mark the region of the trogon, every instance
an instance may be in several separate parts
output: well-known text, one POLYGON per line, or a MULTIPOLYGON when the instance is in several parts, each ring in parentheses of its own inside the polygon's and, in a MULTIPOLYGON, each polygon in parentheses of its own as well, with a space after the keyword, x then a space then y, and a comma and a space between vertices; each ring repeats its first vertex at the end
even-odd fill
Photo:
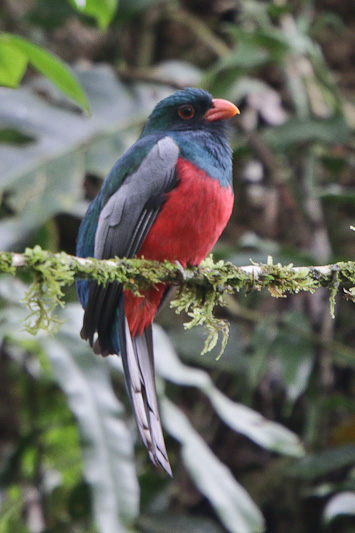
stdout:
MULTIPOLYGON (((232 168, 232 154, 226 135, 226 120, 238 113, 238 108, 229 101, 214 98, 206 91, 187 87, 160 101, 151 114, 138 140, 115 164, 105 180, 99 193, 90 205, 80 227, 77 244, 77 256, 82 257, 93 257, 98 259, 143 257, 150 260, 179 262, 182 267, 199 264, 211 250, 229 220, 233 207, 232 168)), ((159 284, 141 292, 139 298, 116 282, 103 285, 83 279, 77 281, 78 296, 85 311, 81 336, 89 341, 95 352, 102 355, 121 354, 126 382, 140 434, 154 464, 159 465, 171 475, 171 470, 162 433, 155 383, 152 332, 152 322, 168 289, 167 285, 159 284)))

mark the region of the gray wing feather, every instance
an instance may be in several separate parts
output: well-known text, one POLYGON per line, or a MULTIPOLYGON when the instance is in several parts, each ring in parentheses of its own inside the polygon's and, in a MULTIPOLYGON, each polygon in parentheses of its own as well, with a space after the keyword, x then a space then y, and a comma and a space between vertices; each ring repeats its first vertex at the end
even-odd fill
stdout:
POLYGON ((175 177, 175 167, 179 153, 179 146, 169 137, 165 137, 156 143, 135 173, 127 177, 123 184, 110 198, 101 212, 95 238, 95 258, 107 258, 115 256, 125 257, 130 247, 130 243, 148 201, 153 197, 170 189, 175 177))
MULTIPOLYGON (((176 179, 175 172, 175 167, 179 154, 179 146, 169 137, 164 137, 157 142, 142 162, 136 172, 128 176, 120 187, 107 201, 100 214, 95 239, 94 255, 96 258, 131 257, 137 254, 147 234, 160 210, 160 205, 150 204, 152 198, 161 196, 173 188, 176 179)), ((95 352, 104 355, 112 353, 109 339, 111 328, 118 302, 123 289, 115 283, 104 287, 92 282, 88 301, 86 307, 81 335, 93 345, 95 332, 99 334, 94 346, 95 352)))

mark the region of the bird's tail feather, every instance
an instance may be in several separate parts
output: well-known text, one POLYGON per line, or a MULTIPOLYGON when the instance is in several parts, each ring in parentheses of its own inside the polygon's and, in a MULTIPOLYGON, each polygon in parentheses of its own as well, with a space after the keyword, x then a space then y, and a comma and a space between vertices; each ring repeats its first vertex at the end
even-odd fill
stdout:
POLYGON ((132 339, 129 328, 127 319, 123 316, 119 334, 122 360, 128 389, 132 404, 136 417, 137 423, 143 442, 149 453, 151 460, 156 466, 160 466, 172 477, 172 473, 166 449, 162 430, 156 391, 152 334, 152 330, 151 326, 145 330, 141 336, 136 336, 132 339))

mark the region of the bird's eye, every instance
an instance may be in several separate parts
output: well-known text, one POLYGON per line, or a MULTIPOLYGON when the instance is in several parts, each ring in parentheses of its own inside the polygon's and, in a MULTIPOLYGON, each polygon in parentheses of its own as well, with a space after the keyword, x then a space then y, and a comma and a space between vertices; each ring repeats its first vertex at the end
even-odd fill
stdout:
POLYGON ((191 105, 183 105, 178 108, 178 114, 180 117, 181 118, 185 120, 188 120, 193 118, 195 114, 195 110, 193 106, 191 105))

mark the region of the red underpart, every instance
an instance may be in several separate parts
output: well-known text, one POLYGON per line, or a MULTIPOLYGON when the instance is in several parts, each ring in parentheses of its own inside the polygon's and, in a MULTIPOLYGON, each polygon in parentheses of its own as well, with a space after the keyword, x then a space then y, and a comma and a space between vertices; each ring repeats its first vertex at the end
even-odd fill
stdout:
MULTIPOLYGON (((234 197, 231 187, 227 188, 221 186, 218 180, 210 178, 205 172, 186 160, 179 158, 176 166, 176 170, 179 183, 177 187, 167 194, 167 199, 149 232, 137 256, 153 260, 162 261, 166 259, 170 261, 178 260, 183 267, 189 265, 198 265, 208 254, 218 239, 229 219, 232 211, 234 197)), ((166 288, 165 284, 159 284, 145 291, 141 291, 142 297, 134 297, 130 291, 125 291, 125 310, 132 336, 139 335, 152 323, 166 288)))

